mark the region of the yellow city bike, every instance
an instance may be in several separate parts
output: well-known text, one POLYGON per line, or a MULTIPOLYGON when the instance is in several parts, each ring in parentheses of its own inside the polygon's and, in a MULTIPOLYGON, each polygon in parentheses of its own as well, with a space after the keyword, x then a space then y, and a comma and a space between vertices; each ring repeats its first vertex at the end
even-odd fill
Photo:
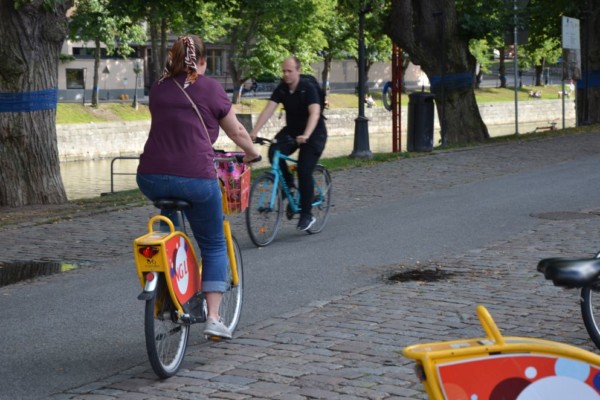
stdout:
MULTIPOLYGON (((175 223, 170 219, 161 215, 152 216, 148 223, 148 233, 134 240, 134 252, 138 277, 143 290, 137 299, 145 301, 145 315, 144 320, 146 347, 150 363, 155 373, 162 378, 168 378, 176 374, 184 358, 191 324, 205 322, 207 315, 207 304, 201 286, 202 266, 185 228, 185 209, 191 206, 181 199, 158 199, 153 204, 160 209, 175 211, 177 216, 175 223), (158 225, 163 225, 163 230, 154 228, 158 225), (164 226, 168 227, 168 231, 164 231, 164 226)), ((250 167, 242 163, 243 154, 235 153, 225 153, 214 160, 219 174, 223 203, 223 210, 226 215, 243 211, 247 206, 250 176, 250 167), (235 175, 236 167, 240 173, 235 175)), ((226 216, 223 221, 229 262, 228 277, 228 289, 223 294, 220 309, 220 315, 223 322, 233 334, 239 322, 243 301, 243 262, 239 246, 231 231, 230 224, 226 216)), ((206 337, 217 341, 219 337, 206 337)))
POLYGON ((484 337, 413 345, 403 348, 403 355, 416 361, 415 372, 423 384, 430 399, 441 400, 482 400, 486 399, 549 400, 562 400, 566 399, 589 400, 600 398, 600 356, 576 347, 552 341, 533 338, 502 336, 491 316, 484 306, 478 305, 477 314, 486 336, 484 337))

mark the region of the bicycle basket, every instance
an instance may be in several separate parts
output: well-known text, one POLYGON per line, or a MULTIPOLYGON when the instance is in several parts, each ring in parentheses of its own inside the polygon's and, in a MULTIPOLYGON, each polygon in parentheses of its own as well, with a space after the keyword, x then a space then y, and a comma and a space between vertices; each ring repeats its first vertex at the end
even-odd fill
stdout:
MULTIPOLYGON (((223 210, 225 214, 230 214, 241 213, 247 208, 248 204, 250 188, 251 169, 247 164, 222 161, 217 162, 217 173, 222 185, 223 193, 223 210)), ((226 156, 231 153, 225 153, 226 156)))

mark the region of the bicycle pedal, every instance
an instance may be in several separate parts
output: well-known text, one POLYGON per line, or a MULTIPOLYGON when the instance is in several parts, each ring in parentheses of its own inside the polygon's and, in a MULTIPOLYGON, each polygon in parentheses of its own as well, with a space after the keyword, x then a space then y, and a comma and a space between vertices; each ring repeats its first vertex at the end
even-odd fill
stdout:
POLYGON ((224 341, 231 340, 229 339, 224 337, 213 335, 204 335, 205 340, 208 340, 216 342, 224 341))

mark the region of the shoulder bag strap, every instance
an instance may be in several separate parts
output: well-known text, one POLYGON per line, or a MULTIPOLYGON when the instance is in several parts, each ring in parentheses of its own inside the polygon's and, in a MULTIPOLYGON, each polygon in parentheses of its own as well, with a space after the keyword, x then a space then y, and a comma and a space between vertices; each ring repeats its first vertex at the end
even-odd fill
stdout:
POLYGON ((199 110, 189 95, 179 83, 180 82, 177 82, 175 78, 172 78, 175 83, 183 93, 186 97, 187 97, 199 118, 206 133, 207 138, 212 147, 212 143, 207 129, 203 119, 199 110))

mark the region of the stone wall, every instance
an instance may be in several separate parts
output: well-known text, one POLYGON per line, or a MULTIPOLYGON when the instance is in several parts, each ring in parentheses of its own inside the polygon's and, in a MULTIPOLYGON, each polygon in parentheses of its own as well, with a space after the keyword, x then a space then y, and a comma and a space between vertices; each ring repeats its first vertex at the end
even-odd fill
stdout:
MULTIPOLYGON (((141 152, 149 130, 150 121, 76 124, 57 125, 58 145, 60 160, 65 161, 87 160, 120 156, 136 155, 141 152)), ((355 121, 357 114, 357 109, 326 110, 329 138, 324 157, 332 157, 350 154, 353 150, 355 121)), ((550 122, 555 121, 557 128, 562 128, 562 100, 534 100, 519 103, 518 113, 519 125, 519 133, 533 132, 537 127, 549 126, 550 122)), ((365 114, 369 121, 368 125, 370 150, 375 153, 392 151, 392 124, 391 113, 381 107, 365 108, 365 114)), ((492 136, 510 135, 515 132, 514 102, 480 104, 480 112, 492 136)), ((275 114, 261 132, 261 136, 272 137, 282 128, 285 121, 285 115, 275 114)), ((575 106, 573 100, 565 101, 565 115, 566 127, 575 126, 575 106)), ((402 149, 406 150, 407 107, 402 107, 402 149)), ((232 143, 223 133, 214 147, 228 149, 232 149, 232 143)), ((434 115, 434 146, 440 142, 438 118, 434 115)), ((256 119, 259 115, 245 115, 240 117, 247 126, 256 119)))

